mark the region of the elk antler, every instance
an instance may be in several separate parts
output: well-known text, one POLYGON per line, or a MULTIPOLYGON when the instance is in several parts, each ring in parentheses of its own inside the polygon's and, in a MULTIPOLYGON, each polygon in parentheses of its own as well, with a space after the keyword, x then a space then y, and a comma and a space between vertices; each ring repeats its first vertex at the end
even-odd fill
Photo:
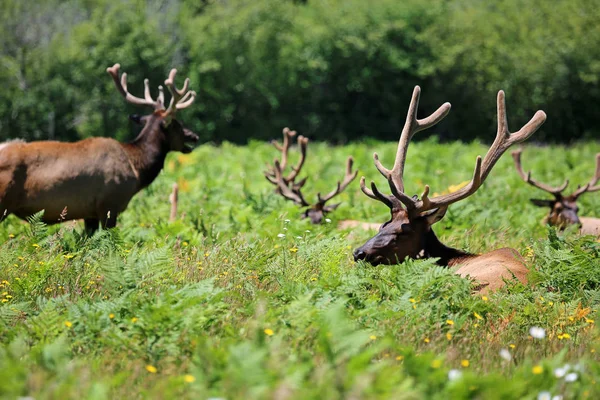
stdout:
POLYGON ((557 197, 561 197, 561 192, 565 190, 569 183, 567 179, 561 186, 553 187, 540 182, 536 181, 531 178, 531 170, 526 173, 522 170, 521 161, 521 157, 522 149, 518 149, 511 153, 517 170, 519 174, 523 180, 531 185, 547 192, 557 197))
MULTIPOLYGON (((308 139, 301 135, 297 137, 297 142, 300 149, 301 156, 296 166, 291 168, 292 169, 288 176, 282 178, 287 187, 290 183, 300 188, 305 184, 306 178, 298 183, 294 183, 304 164, 307 150, 308 139)), ((296 136, 297 132, 292 131, 287 127, 283 129, 284 140, 282 146, 275 140, 271 141, 271 142, 275 148, 282 152, 281 163, 280 161, 281 173, 286 168, 288 160, 288 152, 291 145, 292 138, 296 136)), ((266 178, 272 183, 276 185, 277 183, 275 179, 276 176, 274 168, 265 172, 266 178)))
POLYGON ((546 119, 544 111, 537 111, 533 118, 517 132, 511 134, 508 129, 508 124, 506 115, 505 96, 503 91, 498 91, 497 102, 498 126, 496 138, 482 161, 481 156, 477 157, 472 180, 463 188, 450 194, 429 198, 430 187, 426 184, 420 200, 415 196, 411 197, 404 193, 403 172, 408 145, 410 140, 415 133, 436 124, 447 115, 450 109, 450 104, 446 103, 430 116, 421 120, 417 120, 416 116, 420 94, 420 89, 417 85, 414 90, 406 121, 399 143, 395 162, 391 171, 382 166, 376 152, 374 156, 375 165, 382 175, 387 179, 393 196, 385 195, 379 192, 375 184, 371 183, 371 190, 366 188, 364 178, 361 178, 361 188, 367 196, 382 201, 394 211, 401 207, 401 203, 405 205, 410 217, 415 217, 426 211, 438 208, 446 207, 471 195, 478 189, 485 180, 493 167, 500 157, 511 145, 524 141, 534 133, 546 119))
POLYGON ((165 112, 165 116, 172 115, 178 110, 184 109, 190 106, 194 101, 196 96, 196 92, 189 90, 189 85, 190 81, 189 78, 185 78, 183 89, 176 89, 174 82, 177 70, 173 68, 170 72, 168 77, 164 82, 172 96, 169 106, 165 112))
MULTIPOLYGON (((350 155, 347 160, 345 176, 342 182, 338 181, 337 183, 337 187, 322 198, 320 193, 317 194, 318 201, 317 203, 320 207, 324 207, 325 203, 332 199, 334 197, 339 194, 357 177, 358 171, 352 172, 353 159, 350 155)), ((339 204, 328 206, 332 210, 336 208, 339 204)))
POLYGON ((595 173, 591 180, 587 184, 582 187, 578 188, 571 196, 576 199, 584 193, 594 192, 600 190, 600 185, 595 185, 600 179, 600 152, 596 156, 596 168, 595 173))
POLYGON ((164 96, 163 87, 159 85, 159 97, 155 100, 151 98, 148 79, 144 79, 144 99, 132 95, 127 89, 127 73, 123 73, 120 80, 118 76, 120 65, 117 63, 106 69, 113 79, 118 90, 126 100, 130 103, 138 105, 145 105, 153 107, 156 110, 160 110, 164 109, 164 96))
POLYGON ((301 191, 307 180, 307 177, 297 182, 295 181, 304 164, 306 157, 308 139, 301 135, 297 139, 301 154, 299 161, 287 176, 284 176, 283 171, 287 164, 288 160, 288 153, 292 140, 298 132, 292 131, 287 127, 283 129, 284 140, 282 145, 275 141, 271 142, 276 148, 282 152, 281 162, 275 159, 273 168, 264 172, 265 178, 278 187, 275 191, 284 197, 303 207, 312 207, 312 209, 327 212, 333 211, 339 204, 328 206, 324 204, 343 191, 357 176, 357 171, 352 172, 353 161, 352 156, 348 158, 346 166, 346 172, 342 182, 338 181, 335 189, 326 195, 317 194, 317 202, 312 205, 306 201, 301 191))

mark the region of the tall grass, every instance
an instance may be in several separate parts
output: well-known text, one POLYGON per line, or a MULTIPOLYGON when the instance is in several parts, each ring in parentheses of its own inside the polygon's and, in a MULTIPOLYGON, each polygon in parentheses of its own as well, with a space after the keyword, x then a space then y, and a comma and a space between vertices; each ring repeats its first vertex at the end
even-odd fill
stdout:
MULTIPOLYGON (((472 296, 470 283, 430 260, 408 261, 400 265, 372 267, 352 260, 351 251, 373 233, 337 230, 336 223, 344 218, 384 223, 389 210, 361 194, 356 181, 340 196, 343 203, 331 217, 331 223, 315 226, 299 218, 298 208, 275 195, 261 173, 276 150, 260 142, 244 147, 202 145, 190 155, 171 155, 161 176, 131 202, 116 228, 85 238, 80 221, 46 227, 35 215, 28 225, 12 216, 0 225, 0 390, 2 397, 30 396, 37 398, 297 398, 536 398, 541 391, 572 398, 598 398, 599 360, 600 244, 595 237, 578 237, 572 229, 561 235, 540 223, 547 210, 532 207, 527 198, 543 196, 520 180, 508 155, 501 159, 478 194, 453 206, 434 230, 444 242, 476 253, 509 246, 521 251, 531 269, 531 285, 512 285, 490 296, 472 296), (170 223, 168 195, 173 181, 180 185, 179 218, 170 223), (528 333, 531 326, 545 328, 545 339, 535 339, 528 333)), ((476 155, 486 151, 484 144, 439 144, 432 140, 412 144, 405 172, 407 191, 418 193, 426 183, 439 193, 469 178, 476 155)), ((360 175, 381 182, 370 155, 376 149, 385 165, 392 162, 396 144, 370 142, 337 148, 311 143, 306 168, 308 196, 331 189, 343 177, 345 156, 353 155, 360 175)), ((538 179, 556 184, 567 177, 575 184, 588 181, 594 169, 595 142, 570 147, 529 147, 524 154, 524 169, 532 169, 538 179)), ((591 194, 581 197, 581 215, 600 217, 600 196, 591 194)))

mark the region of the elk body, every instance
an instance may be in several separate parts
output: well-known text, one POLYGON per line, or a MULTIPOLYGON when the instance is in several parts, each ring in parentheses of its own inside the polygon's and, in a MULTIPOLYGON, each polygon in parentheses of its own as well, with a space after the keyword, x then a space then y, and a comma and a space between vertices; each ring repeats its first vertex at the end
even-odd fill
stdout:
POLYGON ((122 143, 110 138, 91 138, 73 143, 67 143, 52 141, 26 142, 10 142, 0 146, 0 221, 11 213, 23 219, 44 209, 43 221, 47 223, 53 223, 75 219, 84 219, 86 231, 92 234, 101 223, 104 227, 115 227, 117 216, 125 209, 133 196, 152 182, 162 169, 168 151, 191 152, 186 143, 198 141, 198 137, 174 118, 176 111, 188 107, 194 100, 196 93, 188 90, 189 78, 185 81, 183 89, 177 89, 174 85, 176 70, 172 69, 165 84, 172 95, 169 107, 165 108, 163 88, 159 86, 159 97, 155 100, 151 98, 148 81, 146 79, 144 98, 135 97, 127 91, 126 73, 119 79, 119 63, 107 69, 118 89, 128 102, 152 107, 154 111, 150 115, 132 118, 144 126, 142 131, 132 143, 122 143))
POLYGON ((521 164, 521 157, 522 149, 512 152, 512 154, 517 171, 523 180, 531 185, 548 193, 554 196, 554 200, 531 199, 531 202, 536 206, 549 208, 549 214, 545 217, 544 222, 550 225, 555 226, 562 230, 570 225, 578 225, 580 228, 580 233, 586 235, 593 235, 600 236, 600 219, 589 217, 578 217, 579 208, 576 202, 580 196, 586 193, 596 192, 600 190, 600 185, 595 185, 600 179, 600 153, 596 154, 596 167, 595 174, 589 182, 568 195, 562 194, 570 182, 567 179, 561 186, 553 187, 535 180, 531 176, 531 172, 524 173, 521 164))
POLYGON ((360 185, 363 192, 370 198, 381 201, 391 209, 391 219, 383 224, 377 234, 353 252, 356 261, 363 260, 372 264, 394 264, 402 261, 406 258, 438 258, 439 265, 457 268, 455 272, 459 275, 472 278, 482 293, 502 287, 505 279, 515 278, 522 282, 526 282, 527 269, 519 253, 515 249, 504 248, 483 254, 472 254, 440 243, 431 226, 443 218, 449 205, 466 198, 476 192, 485 180, 495 164, 504 152, 512 145, 526 140, 542 125, 546 118, 545 112, 538 111, 531 120, 516 133, 510 133, 508 129, 504 93, 500 91, 497 98, 497 110, 498 126, 496 138, 484 158, 477 157, 472 180, 464 187, 452 193, 430 198, 427 184, 420 199, 416 196, 411 197, 404 193, 403 174, 408 146, 413 135, 436 124, 447 115, 451 106, 447 102, 431 115, 423 119, 417 119, 417 111, 420 94, 420 89, 417 85, 414 90, 405 124, 400 138, 393 168, 389 170, 382 165, 376 152, 374 156, 375 166, 388 182, 392 195, 382 194, 373 182, 370 189, 365 186, 365 177, 361 178, 360 185))
POLYGON ((276 158, 273 167, 263 173, 267 180, 276 186, 276 192, 285 198, 292 201, 300 207, 306 208, 302 214, 302 218, 309 218, 313 224, 318 224, 322 222, 326 214, 335 210, 341 203, 326 205, 326 203, 339 194, 356 178, 358 171, 352 172, 353 158, 348 156, 346 167, 345 177, 342 182, 338 181, 336 188, 324 196, 318 193, 316 202, 312 204, 307 201, 302 193, 302 189, 306 182, 307 178, 297 181, 296 180, 305 162, 307 150, 308 139, 301 135, 297 139, 298 146, 301 154, 297 164, 288 175, 284 175, 284 171, 287 165, 288 157, 288 153, 292 140, 297 135, 296 131, 292 131, 288 128, 283 128, 283 144, 281 145, 275 141, 271 141, 275 147, 282 152, 281 162, 276 158))

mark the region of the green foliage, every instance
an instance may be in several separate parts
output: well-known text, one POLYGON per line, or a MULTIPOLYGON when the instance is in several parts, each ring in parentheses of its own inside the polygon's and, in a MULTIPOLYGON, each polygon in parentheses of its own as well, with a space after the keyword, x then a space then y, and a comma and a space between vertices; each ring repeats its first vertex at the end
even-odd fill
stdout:
MULTIPOLYGON (((501 158, 481 190, 468 199, 454 205, 434 229, 444 243, 479 253, 510 245, 522 253, 530 270, 531 285, 509 284, 506 289, 486 297, 471 295, 471 283, 429 260, 411 260, 398 265, 374 267, 352 261, 351 251, 373 233, 337 230, 336 223, 346 218, 383 223, 390 215, 386 207, 364 196, 355 181, 340 197, 342 204, 330 217, 332 222, 318 227, 299 219, 299 208, 274 194, 260 167, 271 161, 276 152, 269 144, 254 142, 245 147, 202 145, 189 155, 170 154, 164 171, 151 186, 138 194, 120 217, 118 227, 85 238, 81 221, 46 227, 35 214, 27 224, 11 216, 0 227, 0 397, 73 398, 155 397, 160 398, 535 398, 544 390, 568 398, 597 398, 600 305, 599 244, 595 237, 578 237, 573 229, 561 234, 539 223, 547 211, 533 207, 527 199, 545 196, 521 181, 509 157, 501 158), (175 181, 179 186, 179 218, 168 223, 170 188, 175 181), (567 364, 578 379, 573 383, 554 375, 567 364), (546 338, 535 340, 528 335, 532 325, 545 328, 546 338), (510 362, 499 356, 502 348, 510 353, 510 362), (458 370, 459 379, 449 380, 450 370, 458 370)), ((469 178, 475 157, 487 150, 482 144, 440 144, 432 139, 411 145, 406 170, 406 188, 411 193, 421 192, 426 182, 438 194, 469 178)), ((335 148, 319 143, 310 144, 307 165, 306 198, 328 191, 344 173, 344 159, 352 153, 359 173, 384 185, 371 160, 375 149, 387 166, 395 155, 396 143, 373 143, 335 148)), ((567 175, 575 185, 588 180, 594 168, 595 146, 586 143, 573 147, 527 147, 522 162, 541 180, 555 185, 567 175)), ((600 197, 591 194, 580 197, 582 215, 600 217, 600 197)))
POLYGON ((546 111, 550 119, 536 136, 538 140, 568 142, 580 138, 592 138, 600 120, 594 106, 600 102, 598 50, 600 9, 598 0, 560 0, 548 3, 538 0, 503 0, 489 4, 476 0, 445 1, 347 0, 300 1, 259 0, 211 1, 71 0, 59 1, 5 0, 0 7, 0 64, 0 141, 11 138, 72 140, 92 136, 130 138, 134 131, 126 125, 126 114, 145 112, 122 101, 104 69, 118 61, 129 74, 130 91, 141 95, 143 78, 149 78, 153 94, 172 66, 191 79, 193 89, 198 92, 197 103, 180 117, 205 141, 246 143, 250 139, 270 139, 288 125, 313 139, 341 142, 367 137, 393 141, 400 130, 414 84, 422 86, 421 114, 429 113, 448 100, 454 105, 451 115, 428 135, 437 135, 444 140, 453 139, 490 141, 494 131, 496 91, 505 89, 512 128, 523 124, 538 108, 546 111))

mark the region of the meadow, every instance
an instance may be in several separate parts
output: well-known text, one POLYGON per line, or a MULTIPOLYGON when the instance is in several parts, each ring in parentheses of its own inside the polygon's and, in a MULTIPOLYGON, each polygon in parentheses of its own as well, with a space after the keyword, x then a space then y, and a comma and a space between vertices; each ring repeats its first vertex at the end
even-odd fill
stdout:
MULTIPOLYGON (((357 178, 339 198, 344 203, 329 216, 330 222, 316 226, 298 218, 299 208, 275 194, 262 173, 278 152, 265 142, 251 142, 247 146, 203 144, 189 155, 170 154, 160 178, 133 199, 114 230, 102 230, 87 239, 81 221, 48 226, 34 216, 29 225, 11 216, 0 225, 0 398, 119 398, 330 399, 394 398, 401 399, 600 398, 600 329, 600 244, 596 237, 579 237, 573 228, 561 233, 540 223, 547 211, 529 204, 529 197, 545 198, 545 194, 523 183, 506 153, 477 194, 453 206, 434 230, 444 243, 477 253, 512 246, 522 254, 531 270, 529 285, 510 283, 503 290, 484 296, 471 294, 471 283, 429 260, 415 260, 396 265, 374 267, 353 261, 352 252, 375 232, 337 229, 337 222, 347 219, 384 223, 389 209, 361 193, 357 178), (169 196, 173 182, 180 186, 178 220, 169 223, 169 196)), ((407 193, 420 193, 426 183, 439 194, 471 178, 475 157, 488 149, 483 143, 440 143, 431 139, 411 144, 405 174, 407 193)), ((345 157, 353 155, 359 175, 386 187, 371 159, 376 150, 385 165, 391 165, 397 143, 367 141, 336 147, 311 142, 303 175, 310 177, 304 192, 310 198, 331 189, 343 177, 345 157)), ((525 145, 522 164, 540 180, 555 185, 569 177, 572 188, 591 179, 598 142, 585 142, 570 147, 525 145)), ((582 195, 579 215, 600 217, 600 193, 582 195)))

